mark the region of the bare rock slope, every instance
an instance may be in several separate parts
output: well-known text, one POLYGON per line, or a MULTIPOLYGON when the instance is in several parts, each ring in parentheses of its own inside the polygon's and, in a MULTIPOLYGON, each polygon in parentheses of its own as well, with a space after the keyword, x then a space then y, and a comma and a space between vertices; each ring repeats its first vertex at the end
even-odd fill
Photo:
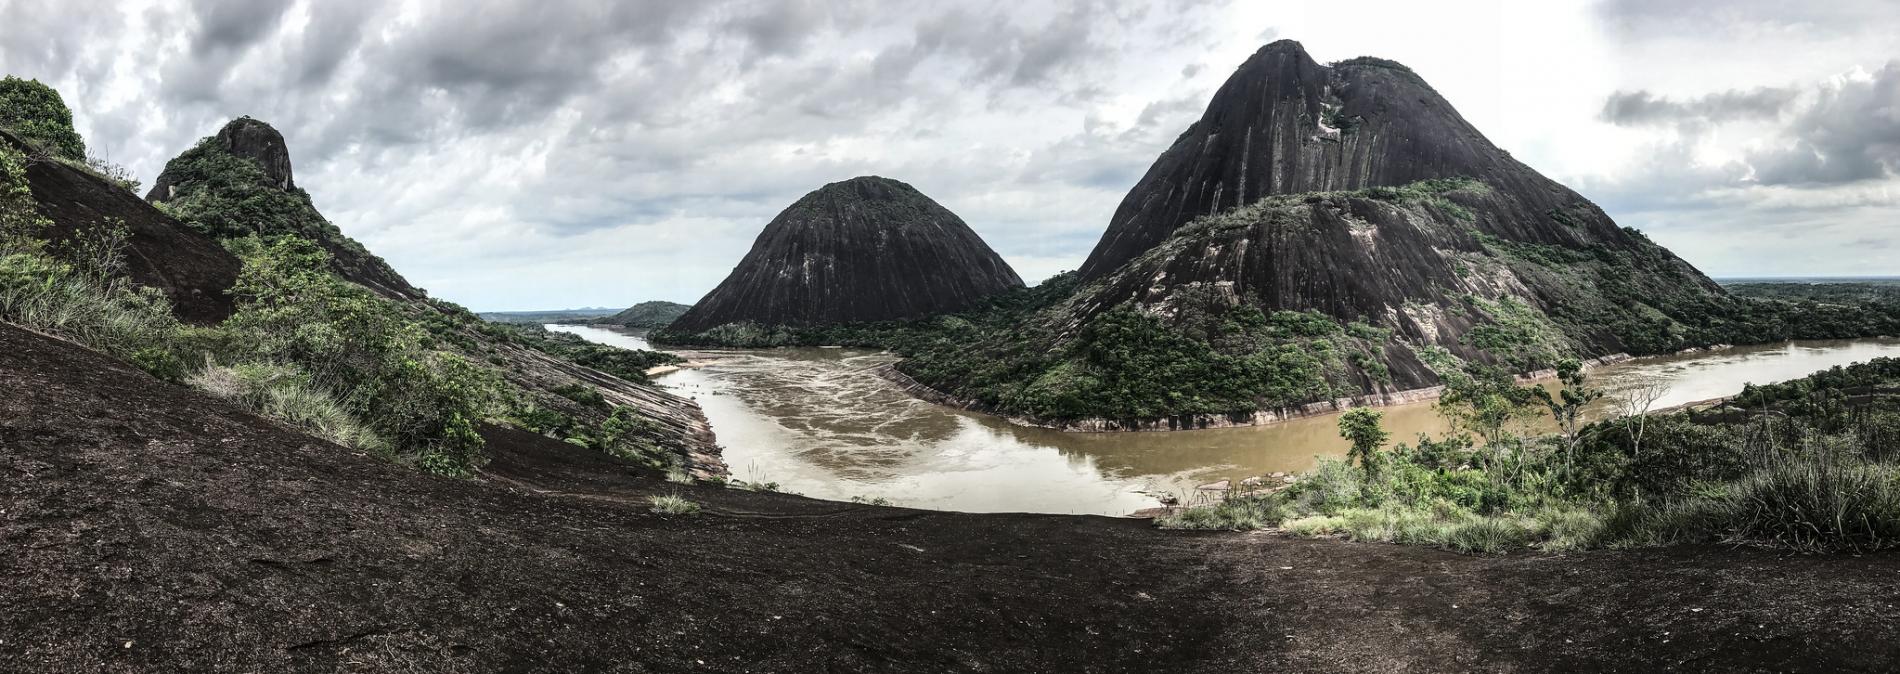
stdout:
POLYGON ((993 294, 1024 285, 1015 272, 956 215, 906 183, 879 177, 862 177, 827 185, 804 196, 769 223, 729 277, 668 327, 669 333, 701 333, 724 325, 809 326, 909 318, 964 309, 993 294))

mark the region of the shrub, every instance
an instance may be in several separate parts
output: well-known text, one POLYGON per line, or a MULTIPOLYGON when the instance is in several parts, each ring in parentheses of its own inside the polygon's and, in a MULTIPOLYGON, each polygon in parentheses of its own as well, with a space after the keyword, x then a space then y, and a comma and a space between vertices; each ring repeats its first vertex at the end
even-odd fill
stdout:
POLYGON ((1450 530, 1445 544, 1453 550, 1470 553, 1494 554, 1526 546, 1532 541, 1533 535, 1532 531, 1513 518, 1499 517, 1482 517, 1457 525, 1450 530))
POLYGON ((696 515, 702 510, 700 505, 677 495, 656 495, 649 498, 651 512, 659 514, 682 515, 696 515))
POLYGON ((229 360, 291 364, 308 375, 314 386, 336 392, 354 413, 391 444, 399 456, 437 474, 464 475, 480 464, 482 443, 474 425, 488 414, 501 384, 496 374, 461 356, 432 348, 430 335, 400 307, 330 273, 328 254, 313 242, 293 237, 281 237, 268 241, 248 237, 232 243, 245 265, 233 290, 239 310, 223 325, 233 352, 221 355, 229 360))

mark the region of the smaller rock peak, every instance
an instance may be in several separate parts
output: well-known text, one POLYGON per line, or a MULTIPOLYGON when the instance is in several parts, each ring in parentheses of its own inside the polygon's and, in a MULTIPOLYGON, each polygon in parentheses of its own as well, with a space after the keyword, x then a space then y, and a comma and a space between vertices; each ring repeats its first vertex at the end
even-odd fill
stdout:
POLYGON ((922 195, 915 188, 901 181, 874 175, 856 177, 828 184, 813 192, 812 196, 838 196, 870 200, 885 200, 922 195))
POLYGON ((292 167, 286 143, 282 134, 265 122, 246 116, 242 116, 226 124, 217 135, 218 141, 232 154, 252 160, 262 168, 273 183, 283 189, 289 190, 295 187, 292 167))
POLYGON ((1296 54, 1303 56, 1308 54, 1301 43, 1292 39, 1280 39, 1263 46, 1256 54, 1268 54, 1273 53, 1296 54))

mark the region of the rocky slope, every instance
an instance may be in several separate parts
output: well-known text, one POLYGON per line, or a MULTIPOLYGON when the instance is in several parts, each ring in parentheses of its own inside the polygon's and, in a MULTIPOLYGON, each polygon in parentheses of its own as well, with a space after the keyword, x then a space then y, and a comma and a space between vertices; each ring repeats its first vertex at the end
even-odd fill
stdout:
POLYGON ((897 319, 961 310, 997 293, 1022 286, 1021 278, 958 217, 908 184, 879 177, 862 177, 827 185, 804 196, 770 222, 729 277, 671 325, 663 335, 689 335, 727 326, 809 326, 897 319))
MULTIPOLYGON (((162 290, 172 302, 174 313, 182 320, 197 324, 216 323, 232 314, 232 301, 225 291, 234 283, 241 264, 215 239, 188 228, 110 180, 61 162, 35 158, 27 163, 27 180, 41 213, 53 224, 47 235, 58 246, 69 244, 82 235, 91 236, 102 228, 123 226, 126 231, 125 250, 126 273, 137 284, 162 290)), ((0 129, 0 141, 31 156, 33 149, 14 134, 0 129)))
POLYGON ((1081 308, 1085 315, 1124 301, 1154 310, 1187 290, 1214 289, 1231 303, 1248 303, 1266 310, 1316 310, 1341 321, 1359 321, 1390 329, 1411 346, 1436 345, 1478 356, 1469 331, 1501 314, 1482 305, 1514 302, 1528 305, 1527 320, 1552 319, 1568 351, 1587 356, 1654 349, 1652 332, 1686 322, 1725 292, 1699 271, 1634 231, 1621 228, 1587 199, 1534 171, 1491 143, 1415 73, 1395 62, 1365 57, 1322 67, 1291 40, 1262 47, 1216 92, 1207 110, 1130 191, 1080 273, 1082 282, 1104 284, 1081 308), (1181 228, 1199 220, 1204 226, 1181 237, 1181 228), (1312 195, 1302 199, 1273 199, 1290 193, 1312 195))
POLYGON ((169 162, 145 198, 155 204, 164 204, 198 230, 223 239, 253 232, 266 235, 294 234, 314 240, 331 254, 333 267, 343 277, 393 299, 416 300, 426 296, 387 264, 324 218, 315 208, 308 194, 295 184, 289 151, 281 133, 262 121, 242 116, 226 124, 220 131, 169 162))
MULTIPOLYGON (((640 433, 659 447, 679 456, 688 471, 708 477, 726 473, 713 433, 696 403, 652 386, 623 380, 548 354, 483 328, 481 320, 457 306, 429 299, 319 215, 306 194, 295 186, 282 136, 263 123, 243 117, 171 163, 152 191, 149 203, 111 181, 66 163, 42 158, 28 161, 26 175, 33 198, 52 226, 46 234, 58 248, 85 233, 123 225, 129 235, 125 243, 126 273, 134 283, 163 290, 172 301, 175 314, 189 323, 215 324, 230 316, 234 307, 229 293, 242 266, 219 239, 254 234, 306 236, 333 253, 339 274, 393 300, 415 321, 472 361, 488 363, 518 392, 533 403, 592 427, 601 424, 614 406, 631 408, 650 423, 640 433), (597 391, 605 405, 582 404, 559 392, 578 385, 597 391)), ((16 136, 0 130, 0 140, 23 150, 32 149, 16 136)))
POLYGON ((1894 555, 1801 557, 1726 547, 1469 558, 1416 547, 1288 540, 1269 535, 1162 532, 1130 519, 910 511, 669 482, 601 455, 536 436, 487 428, 493 461, 478 480, 433 479, 292 431, 73 345, 0 325, 0 439, 0 665, 2 672, 841 672, 1628 671, 1817 672, 1886 671, 1900 654, 1900 618, 1890 597, 1900 562, 1894 555), (649 513, 647 495, 678 493, 707 508, 694 518, 649 513))

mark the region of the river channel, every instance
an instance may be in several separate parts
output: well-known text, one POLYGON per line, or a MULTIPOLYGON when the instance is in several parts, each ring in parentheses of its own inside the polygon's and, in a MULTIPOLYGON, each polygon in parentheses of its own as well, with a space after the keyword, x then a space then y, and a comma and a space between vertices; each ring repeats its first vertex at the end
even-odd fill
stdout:
MULTIPOLYGON (((1015 425, 999 418, 947 408, 912 398, 871 371, 895 358, 890 354, 861 349, 815 348, 700 353, 710 364, 660 375, 655 381, 675 393, 695 399, 705 411, 735 479, 778 483, 783 490, 829 499, 880 499, 910 507, 976 512, 1030 512, 1119 515, 1158 505, 1160 494, 1195 500, 1199 483, 1308 469, 1322 456, 1343 456, 1347 444, 1337 435, 1337 414, 1308 417, 1265 426, 1180 432, 1070 433, 1015 425)), ((1900 354, 1900 339, 1784 343, 1636 360, 1591 370, 1591 383, 1610 393, 1601 415, 1638 383, 1657 382, 1661 392, 1656 409, 1735 394, 1746 384, 1786 381, 1837 365, 1900 354)), ((1431 403, 1385 407, 1385 424, 1396 442, 1448 431, 1431 403)), ((549 325, 593 341, 629 348, 651 348, 638 334, 585 326, 549 325)))

